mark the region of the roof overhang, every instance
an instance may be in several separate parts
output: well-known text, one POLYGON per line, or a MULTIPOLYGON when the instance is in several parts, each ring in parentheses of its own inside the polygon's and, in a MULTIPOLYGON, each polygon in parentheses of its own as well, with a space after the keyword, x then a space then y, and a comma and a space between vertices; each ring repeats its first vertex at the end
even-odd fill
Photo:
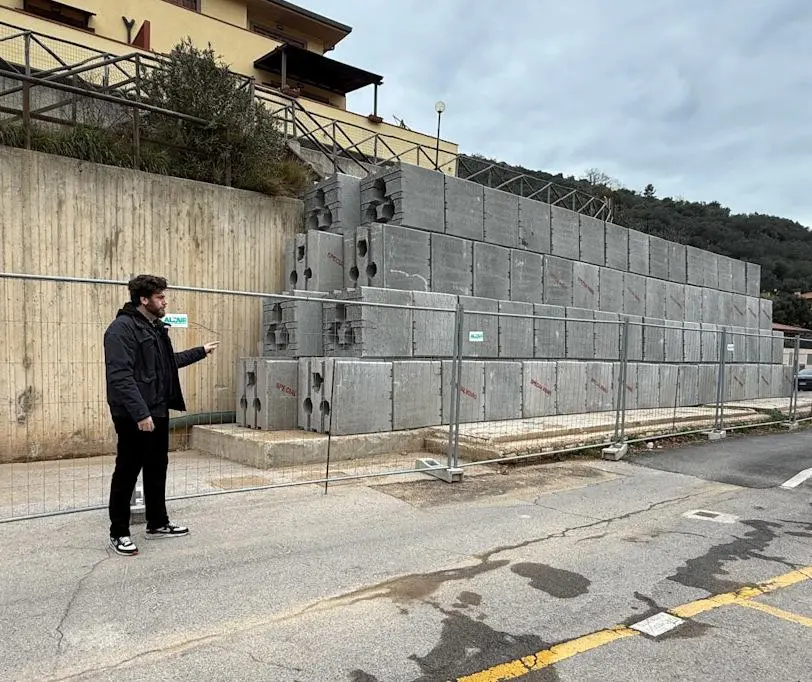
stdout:
POLYGON ((306 34, 315 36, 324 41, 325 50, 331 50, 339 42, 352 32, 352 27, 301 7, 285 0, 264 0, 276 16, 275 18, 282 24, 289 24, 306 34))
POLYGON ((383 77, 356 67, 342 63, 319 54, 293 45, 283 45, 254 61, 254 68, 281 75, 284 63, 286 78, 342 95, 349 93, 372 84, 379 85, 383 83, 383 77))

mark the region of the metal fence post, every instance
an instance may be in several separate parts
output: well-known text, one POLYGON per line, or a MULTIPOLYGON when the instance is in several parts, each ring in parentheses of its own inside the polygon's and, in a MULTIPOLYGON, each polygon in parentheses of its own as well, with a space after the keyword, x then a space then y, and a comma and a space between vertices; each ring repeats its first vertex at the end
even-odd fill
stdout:
POLYGON ((628 372, 628 346, 630 322, 627 318, 619 328, 620 336, 620 360, 618 370, 616 398, 616 414, 614 435, 612 446, 602 449, 602 458, 616 461, 624 457, 628 451, 628 446, 625 441, 626 392, 628 372))
POLYGON ((798 392, 798 382, 797 378, 799 370, 800 350, 800 336, 796 335, 794 338, 793 357, 792 386, 791 388, 788 420, 785 425, 789 430, 794 430, 798 427, 797 416, 798 392))
POLYGON ((715 440, 725 438, 724 421, 725 383, 727 344, 727 329, 723 328, 719 336, 719 350, 718 364, 716 404, 715 409, 714 427, 708 434, 710 439, 715 440))
MULTIPOLYGON (((31 82, 27 80, 23 82, 22 99, 22 103, 25 140, 25 149, 31 149, 31 109, 30 100, 31 82)), ((31 35, 28 31, 24 37, 24 48, 25 76, 31 77, 31 35)))

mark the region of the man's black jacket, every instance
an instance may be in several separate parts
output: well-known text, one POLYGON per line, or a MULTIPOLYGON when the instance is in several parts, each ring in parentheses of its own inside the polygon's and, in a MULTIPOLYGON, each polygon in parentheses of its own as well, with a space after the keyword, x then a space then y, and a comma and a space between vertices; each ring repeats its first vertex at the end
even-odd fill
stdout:
POLYGON ((129 417, 138 422, 150 416, 166 416, 168 409, 179 411, 186 410, 178 375, 178 369, 202 360, 207 356, 203 346, 174 353, 165 323, 158 321, 153 324, 131 303, 126 303, 106 331, 104 337, 107 391, 107 400, 113 417, 129 417))

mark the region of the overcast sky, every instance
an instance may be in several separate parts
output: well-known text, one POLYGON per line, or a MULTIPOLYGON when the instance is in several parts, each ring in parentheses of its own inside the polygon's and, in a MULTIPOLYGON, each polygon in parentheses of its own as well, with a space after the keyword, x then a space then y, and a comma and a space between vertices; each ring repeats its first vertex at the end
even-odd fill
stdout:
MULTIPOLYGON (((580 176, 595 166, 638 192, 650 181, 660 195, 703 201, 717 200, 737 212, 762 212, 792 218, 812 228, 812 0, 556 0, 300 0, 304 6, 354 27, 352 33, 328 56, 383 75, 379 112, 389 123, 395 114, 411 128, 434 134, 436 127, 435 101, 446 101, 441 137, 458 143, 462 152, 481 154, 536 169, 580 176)), ((371 87, 350 95, 349 108, 362 114, 372 111, 371 87)))

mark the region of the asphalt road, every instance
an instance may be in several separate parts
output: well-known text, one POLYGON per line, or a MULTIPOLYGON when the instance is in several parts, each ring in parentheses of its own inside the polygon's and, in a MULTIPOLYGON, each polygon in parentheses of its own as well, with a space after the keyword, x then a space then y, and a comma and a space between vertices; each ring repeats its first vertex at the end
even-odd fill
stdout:
POLYGON ((739 438, 724 443, 655 453, 624 462, 571 462, 468 477, 455 487, 436 481, 332 488, 326 497, 313 488, 238 494, 174 503, 171 514, 193 528, 189 538, 148 542, 137 532, 140 556, 120 558, 105 548, 105 514, 89 513, 0 525, 0 680, 261 680, 379 682, 467 679, 476 682, 510 679, 562 681, 617 680, 812 681, 812 510, 808 485, 787 491, 776 486, 810 464, 804 454, 810 437, 802 433, 768 438, 739 438), (667 610, 683 622, 661 636, 642 634, 630 626, 667 610), (718 481, 722 475, 752 482, 748 488, 718 481), (690 471, 670 471, 690 461, 690 471))

